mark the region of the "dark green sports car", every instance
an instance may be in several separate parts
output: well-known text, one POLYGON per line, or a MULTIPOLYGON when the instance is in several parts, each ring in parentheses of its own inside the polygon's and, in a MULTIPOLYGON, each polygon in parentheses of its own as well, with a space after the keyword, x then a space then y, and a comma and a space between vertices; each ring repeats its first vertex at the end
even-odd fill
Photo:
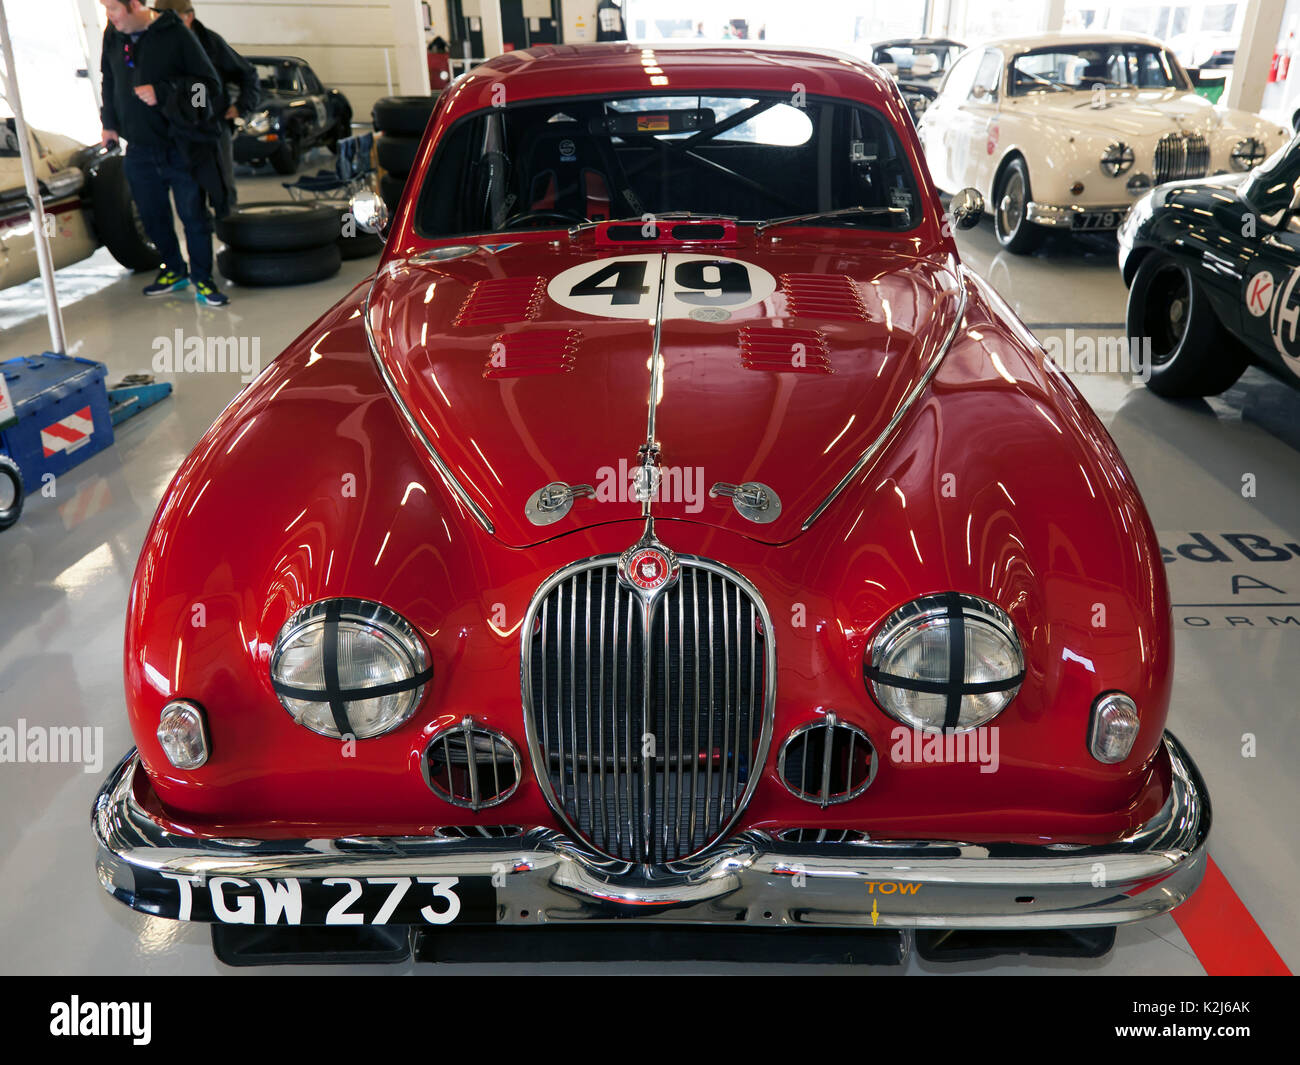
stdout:
POLYGON ((1161 185, 1135 204, 1118 234, 1120 267, 1129 290, 1126 321, 1131 349, 1150 345, 1149 365, 1142 366, 1147 385, 1155 392, 1168 397, 1208 396, 1227 390, 1253 362, 1300 388, 1300 191, 1300 140, 1299 136, 1245 175, 1222 175, 1161 185))

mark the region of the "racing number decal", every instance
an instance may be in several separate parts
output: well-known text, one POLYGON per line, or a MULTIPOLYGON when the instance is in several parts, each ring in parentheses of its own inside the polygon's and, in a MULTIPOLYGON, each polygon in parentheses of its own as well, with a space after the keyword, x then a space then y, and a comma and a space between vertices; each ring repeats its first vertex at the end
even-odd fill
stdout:
MULTIPOLYGON (((663 302, 663 318, 692 318, 705 321, 725 321, 732 312, 758 303, 775 292, 776 280, 767 270, 740 260, 684 253, 667 254, 663 302)), ((561 272, 547 285, 549 298, 572 311, 603 317, 652 320, 658 300, 660 254, 642 254, 611 257, 586 262, 561 272)))
POLYGON ((751 294, 748 269, 746 265, 738 261, 692 259, 676 263, 671 274, 677 287, 676 298, 684 302, 697 305, 734 305, 744 303, 751 294))
POLYGON ((1293 267, 1284 281, 1278 281, 1268 270, 1261 270, 1246 278, 1243 296, 1247 311, 1252 317, 1265 319, 1275 349, 1291 372, 1300 377, 1300 308, 1297 289, 1300 284, 1300 267, 1293 267))
POLYGON ((644 283, 649 263, 643 260, 614 260, 574 283, 567 294, 571 297, 608 297, 610 306, 640 306, 644 297, 650 293, 650 287, 644 283))

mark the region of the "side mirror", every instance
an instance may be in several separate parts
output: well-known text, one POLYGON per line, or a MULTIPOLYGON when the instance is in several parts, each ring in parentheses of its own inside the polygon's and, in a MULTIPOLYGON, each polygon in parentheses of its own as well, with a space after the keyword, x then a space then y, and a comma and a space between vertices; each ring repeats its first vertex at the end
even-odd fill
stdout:
POLYGON ((950 214, 957 228, 964 230, 971 229, 981 221, 985 211, 985 203, 982 194, 972 187, 966 187, 953 196, 950 205, 950 214))
POLYGON ((386 232, 390 219, 389 211, 386 203, 377 193, 370 189, 363 189, 352 196, 349 202, 349 210, 356 225, 365 231, 383 236, 386 232))

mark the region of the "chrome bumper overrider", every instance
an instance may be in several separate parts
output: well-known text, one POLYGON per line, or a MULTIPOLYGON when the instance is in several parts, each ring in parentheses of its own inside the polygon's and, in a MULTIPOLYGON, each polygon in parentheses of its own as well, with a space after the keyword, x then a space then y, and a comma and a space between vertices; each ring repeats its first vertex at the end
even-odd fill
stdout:
POLYGON ((93 810, 100 882, 110 894, 137 910, 161 917, 257 924, 270 923, 326 923, 312 913, 351 913, 351 923, 446 923, 450 920, 503 925, 625 920, 629 917, 667 924, 995 929, 1060 928, 1115 925, 1164 914, 1185 900, 1199 883, 1212 812, 1199 773, 1179 743, 1167 733, 1164 742, 1172 767, 1172 792, 1156 817, 1126 839, 1104 846, 871 841, 833 844, 786 843, 756 831, 742 834, 713 849, 687 872, 648 879, 611 874, 601 860, 556 831, 538 828, 510 838, 441 839, 412 837, 277 841, 195 839, 164 830, 139 807, 132 786, 139 762, 133 750, 108 777, 93 810), (343 896, 380 891, 379 902, 349 911, 343 896), (383 914, 383 901, 399 894, 412 900, 383 914), (450 892, 479 902, 450 901, 450 892), (296 905, 269 904, 293 896, 296 905))
POLYGON ((1071 205, 1062 206, 1043 204, 1032 201, 1026 204, 1026 218, 1030 223, 1056 228, 1101 231, 1115 230, 1121 225, 1131 208, 1131 204, 1094 207, 1071 205))

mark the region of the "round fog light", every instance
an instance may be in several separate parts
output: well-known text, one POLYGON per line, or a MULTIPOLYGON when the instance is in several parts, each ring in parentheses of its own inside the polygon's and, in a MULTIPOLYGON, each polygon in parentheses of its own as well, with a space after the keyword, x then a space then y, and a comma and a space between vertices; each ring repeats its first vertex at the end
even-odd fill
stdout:
POLYGON ((1089 745, 1092 755, 1099 761, 1106 764, 1113 764, 1123 761, 1131 751, 1138 734, 1140 724, 1136 704, 1128 695, 1118 692, 1103 694, 1094 704, 1091 721, 1089 745))
POLYGON ((174 767, 185 770, 197 769, 206 763, 209 756, 208 741, 202 712, 197 704, 184 700, 176 700, 164 705, 156 734, 166 756, 174 767))

